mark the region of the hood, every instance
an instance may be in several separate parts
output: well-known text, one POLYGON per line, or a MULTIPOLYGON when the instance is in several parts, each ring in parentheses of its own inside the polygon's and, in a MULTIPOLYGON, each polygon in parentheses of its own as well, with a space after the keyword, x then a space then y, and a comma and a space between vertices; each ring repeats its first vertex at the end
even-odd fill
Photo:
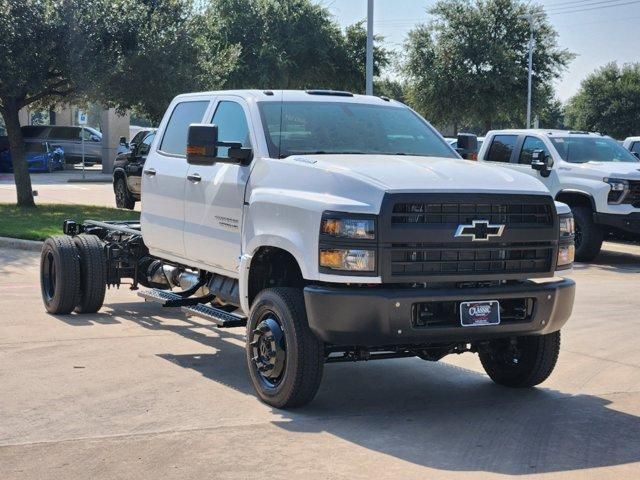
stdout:
POLYGON ((560 170, 564 172, 571 172, 571 175, 586 178, 597 178, 599 181, 606 177, 640 180, 640 162, 598 162, 593 161, 584 163, 572 163, 564 162, 560 170))
POLYGON ((310 166, 337 174, 347 175, 388 192, 448 192, 455 191, 468 192, 537 194, 542 193, 548 194, 546 187, 538 180, 531 176, 513 170, 455 158, 384 155, 309 155, 292 157, 293 161, 304 163, 310 166))

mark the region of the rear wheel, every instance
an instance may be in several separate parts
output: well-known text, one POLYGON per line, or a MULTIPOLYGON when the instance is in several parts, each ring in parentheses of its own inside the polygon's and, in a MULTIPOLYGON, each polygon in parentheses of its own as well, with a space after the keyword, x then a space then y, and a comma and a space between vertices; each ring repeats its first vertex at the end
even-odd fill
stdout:
POLYGON ((318 390, 322 377, 324 362, 324 345, 309 329, 303 295, 301 289, 291 288, 270 288, 259 293, 252 307, 247 326, 246 356, 252 382, 257 393, 262 401, 277 408, 285 408, 301 406, 311 401, 318 390))
POLYGON ((116 204, 117 208, 123 208, 133 210, 135 206, 135 199, 129 190, 126 181, 124 177, 118 177, 115 181, 114 185, 114 189, 116 204))
POLYGON ((73 241, 70 236, 54 236, 46 239, 43 245, 41 256, 40 269, 41 291, 44 304, 47 312, 54 314, 68 314, 74 309, 78 301, 80 284, 80 264, 77 250, 73 241))
POLYGON ((576 249, 575 256, 576 260, 584 262, 592 261, 600 251, 603 240, 603 233, 600 225, 596 224, 593 219, 593 212, 590 207, 581 206, 576 207, 572 207, 572 211, 575 223, 575 245, 576 249))
POLYGON ((74 310, 78 313, 95 313, 102 307, 104 300, 106 289, 107 274, 106 261, 104 253, 104 246, 97 236, 93 235, 77 235, 73 240, 79 254, 80 262, 80 274, 81 276, 79 300, 74 310))
POLYGON ((485 371, 494 382, 501 385, 518 388, 535 386, 547 379, 552 372, 556 364, 560 348, 560 331, 545 335, 518 337, 514 339, 502 339, 490 341, 488 347, 481 349, 479 353, 480 359, 485 371))

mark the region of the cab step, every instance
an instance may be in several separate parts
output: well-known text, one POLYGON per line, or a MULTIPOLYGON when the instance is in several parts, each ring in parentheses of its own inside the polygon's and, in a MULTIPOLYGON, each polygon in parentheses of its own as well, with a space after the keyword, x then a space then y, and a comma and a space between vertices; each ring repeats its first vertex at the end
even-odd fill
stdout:
POLYGON ((247 321, 246 317, 237 315, 205 304, 199 304, 191 306, 184 306, 180 309, 189 315, 205 319, 215 324, 220 328, 226 328, 241 327, 246 325, 247 321))
POLYGON ((142 297, 147 301, 158 303, 164 307, 179 307, 195 305, 199 304, 204 299, 201 297, 190 297, 184 298, 174 292, 156 289, 151 289, 149 290, 143 290, 138 292, 138 296, 142 297))

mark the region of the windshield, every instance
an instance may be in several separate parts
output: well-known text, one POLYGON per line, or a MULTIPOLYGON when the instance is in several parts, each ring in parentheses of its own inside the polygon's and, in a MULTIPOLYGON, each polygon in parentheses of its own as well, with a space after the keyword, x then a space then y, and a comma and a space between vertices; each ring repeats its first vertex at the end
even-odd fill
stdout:
POLYGON ((601 137, 561 137, 551 139, 561 158, 566 161, 573 163, 584 163, 592 161, 597 162, 637 162, 640 160, 613 139, 601 137))
POLYGON ((301 102, 263 102, 259 104, 271 158, 282 158, 296 154, 360 154, 415 155, 457 158, 455 154, 442 138, 419 117, 407 108, 340 102, 301 102))

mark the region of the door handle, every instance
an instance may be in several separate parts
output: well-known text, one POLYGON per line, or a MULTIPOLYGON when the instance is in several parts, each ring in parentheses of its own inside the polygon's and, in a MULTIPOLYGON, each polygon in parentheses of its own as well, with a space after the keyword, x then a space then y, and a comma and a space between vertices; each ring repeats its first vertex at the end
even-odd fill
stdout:
POLYGON ((201 180, 201 176, 197 173, 193 173, 195 174, 189 174, 187 177, 187 179, 193 183, 199 183, 201 180))
POLYGON ((147 169, 144 169, 144 174, 151 177, 155 176, 157 172, 156 171, 155 169, 151 168, 147 169))

